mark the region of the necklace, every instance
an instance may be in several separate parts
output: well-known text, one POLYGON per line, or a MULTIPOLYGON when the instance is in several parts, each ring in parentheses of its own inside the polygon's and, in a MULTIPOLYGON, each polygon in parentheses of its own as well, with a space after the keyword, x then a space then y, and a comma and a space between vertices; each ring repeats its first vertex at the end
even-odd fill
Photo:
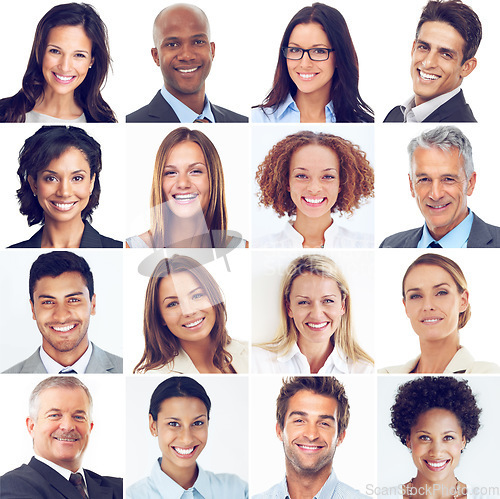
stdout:
MULTIPOLYGON (((455 494, 453 494, 453 499, 457 499, 463 494, 459 494, 459 488, 460 490, 458 478, 457 480, 455 476, 456 483, 455 486, 455 494)), ((410 489, 413 493, 414 488, 416 491, 416 489, 413 484, 413 477, 410 481, 410 489)), ((415 499, 415 496, 411 495, 408 494, 408 498, 411 499, 415 499)))

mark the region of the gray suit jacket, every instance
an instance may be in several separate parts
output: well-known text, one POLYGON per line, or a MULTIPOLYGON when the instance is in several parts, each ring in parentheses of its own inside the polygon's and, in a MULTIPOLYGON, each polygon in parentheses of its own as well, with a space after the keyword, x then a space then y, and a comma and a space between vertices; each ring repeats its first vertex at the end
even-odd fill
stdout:
MULTIPOLYGON (((105 351, 101 349, 92 343, 93 349, 89 363, 85 372, 88 373, 123 373, 123 359, 120 357, 105 351)), ((45 373, 47 372, 41 360, 39 351, 41 347, 39 347, 30 357, 6 370, 4 373, 45 373)))
MULTIPOLYGON (((179 123, 180 121, 172 108, 163 97, 159 90, 150 103, 143 107, 126 116, 126 122, 144 123, 146 122, 169 123, 179 123)), ((236 113, 222 107, 210 104, 216 122, 221 123, 248 122, 248 117, 236 113)))
MULTIPOLYGON (((468 248, 500 248, 500 227, 494 226, 486 223, 474 214, 472 226, 467 245, 468 248)), ((423 231, 423 227, 413 229, 397 233, 384 239, 380 246, 382 248, 416 248, 419 241, 422 236, 423 231)))

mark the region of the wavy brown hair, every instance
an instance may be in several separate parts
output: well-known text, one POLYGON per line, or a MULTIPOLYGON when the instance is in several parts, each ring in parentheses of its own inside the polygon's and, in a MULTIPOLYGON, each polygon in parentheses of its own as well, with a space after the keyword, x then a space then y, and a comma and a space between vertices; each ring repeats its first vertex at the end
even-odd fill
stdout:
POLYGON ((172 364, 182 348, 179 339, 164 325, 159 304, 159 286, 162 279, 174 273, 189 272, 206 292, 215 313, 215 323, 210 335, 215 348, 213 359, 214 366, 225 374, 235 372, 231 366, 232 356, 225 348, 231 341, 226 328, 227 314, 222 292, 212 275, 197 261, 189 257, 176 254, 169 258, 162 259, 156 266, 150 278, 146 291, 144 310, 143 328, 145 343, 145 348, 141 359, 134 369, 133 373, 143 373, 172 364))
POLYGON ((302 131, 288 136, 274 145, 258 168, 256 179, 261 190, 259 194, 259 204, 272 208, 281 217, 286 214, 290 216, 296 213, 296 207, 291 198, 289 191, 289 172, 292 155, 300 148, 312 144, 326 147, 335 152, 339 160, 341 189, 336 202, 330 211, 351 216, 354 210, 374 195, 374 174, 373 169, 366 157, 366 153, 348 140, 331 134, 308 131, 302 131))

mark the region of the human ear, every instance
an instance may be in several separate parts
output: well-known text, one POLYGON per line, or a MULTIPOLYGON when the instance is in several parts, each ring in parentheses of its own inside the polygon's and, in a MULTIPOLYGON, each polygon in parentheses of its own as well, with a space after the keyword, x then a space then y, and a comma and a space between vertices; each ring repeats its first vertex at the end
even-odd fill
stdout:
POLYGON ((469 294, 467 290, 466 290, 461 294, 460 301, 460 307, 459 309, 460 313, 465 312, 469 304, 469 294))
POLYGON ((465 78, 467 76, 475 69, 477 65, 477 61, 476 58, 472 58, 468 60, 462 65, 462 67, 460 75, 461 78, 465 78))
POLYGON ((276 433, 279 440, 283 442, 283 431, 280 427, 279 423, 277 421, 276 426, 276 433))
POLYGON ((151 54, 157 66, 160 66, 160 63, 158 55, 158 51, 155 46, 154 48, 151 49, 151 54))
POLYGON ((475 187, 476 181, 476 172, 473 172, 470 178, 468 179, 467 184, 467 190, 466 192, 468 196, 472 195, 473 192, 475 187))
POLYGON ((37 194, 36 180, 30 175, 28 175, 28 182, 32 191, 33 195, 36 196, 37 194))
POLYGON ((156 437, 157 435, 157 422, 153 420, 153 418, 151 414, 149 414, 149 429, 152 436, 156 437))
POLYGON ((415 194, 414 189, 413 182, 410 174, 408 174, 410 189, 412 197, 415 198, 415 194))

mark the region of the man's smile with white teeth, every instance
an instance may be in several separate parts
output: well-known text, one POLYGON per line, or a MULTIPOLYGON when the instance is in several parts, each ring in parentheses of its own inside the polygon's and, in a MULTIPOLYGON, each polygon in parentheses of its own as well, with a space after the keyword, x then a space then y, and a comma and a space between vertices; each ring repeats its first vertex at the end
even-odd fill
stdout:
POLYGON ((181 68, 177 68, 177 72, 178 71, 182 73, 191 73, 199 69, 199 66, 196 67, 187 69, 181 68))
POLYGON ((424 72, 422 69, 418 69, 419 74, 422 79, 427 80, 436 80, 440 78, 440 76, 424 72))

